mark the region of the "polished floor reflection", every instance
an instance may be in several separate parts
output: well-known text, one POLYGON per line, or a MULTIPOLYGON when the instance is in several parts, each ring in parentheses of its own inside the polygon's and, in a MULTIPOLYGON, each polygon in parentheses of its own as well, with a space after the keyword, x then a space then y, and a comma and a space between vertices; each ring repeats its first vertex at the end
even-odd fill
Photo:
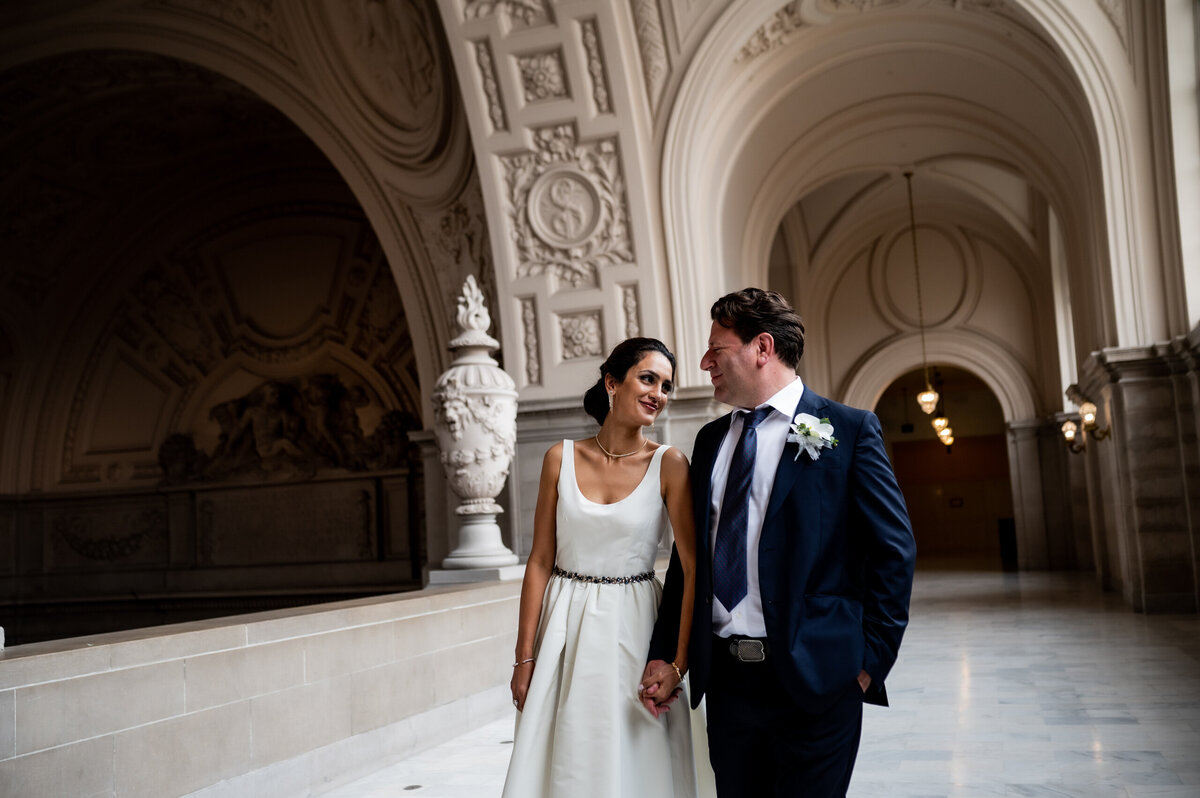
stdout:
MULTIPOLYGON (((1113 595, 1100 593, 1089 574, 1011 574, 921 569, 915 584, 911 623, 898 664, 889 679, 890 709, 866 709, 863 740, 850 798, 975 798, 979 796, 1071 796, 1079 798, 1200 798, 1200 616, 1146 616, 1131 612, 1113 595)), ((328 793, 329 798, 377 798, 408 795, 444 798, 489 798, 500 794, 511 741, 511 721, 504 719, 328 793)))

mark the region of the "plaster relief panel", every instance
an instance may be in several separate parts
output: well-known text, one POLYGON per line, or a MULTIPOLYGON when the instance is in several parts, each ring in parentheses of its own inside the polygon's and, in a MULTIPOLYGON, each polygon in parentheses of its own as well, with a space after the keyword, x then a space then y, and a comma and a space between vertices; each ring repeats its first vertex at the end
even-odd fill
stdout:
POLYGON ((122 501, 79 504, 74 506, 48 509, 42 521, 49 535, 45 545, 48 570, 56 571, 92 569, 102 567, 166 563, 168 543, 166 511, 160 500, 122 501))
POLYGON ((529 385, 540 385, 542 381, 542 376, 538 320, 536 299, 532 297, 519 298, 521 323, 525 360, 525 382, 529 385))
POLYGON ((631 0, 644 78, 652 114, 657 111, 670 70, 659 7, 656 0, 631 0))
POLYGON ((625 191, 615 139, 578 143, 572 124, 540 129, 535 136, 536 152, 502 158, 509 197, 509 212, 518 258, 518 277, 549 275, 571 287, 597 286, 599 270, 608 265, 632 262, 634 256, 629 234, 625 191))
POLYGON ((525 102, 530 103, 571 97, 564 68, 561 48, 543 52, 529 54, 517 57, 517 64, 521 79, 525 102))
POLYGON ((586 55, 588 74, 591 85, 593 102, 598 113, 608 113, 612 111, 607 71, 603 58, 598 27, 595 19, 581 21, 580 32, 586 55))
POLYGON ((463 15, 466 20, 481 19, 501 15, 514 27, 533 27, 553 22, 553 17, 547 0, 463 0, 463 15))
MULTIPOLYGON (((430 212, 413 211, 413 216, 419 228, 431 273, 449 315, 453 316, 461 286, 468 276, 474 277, 488 306, 498 307, 495 274, 481 189, 477 171, 473 170, 469 181, 457 199, 445 208, 430 212)), ((499 324, 489 333, 500 340, 499 324)))
MULTIPOLYGON (((420 391, 407 319, 393 277, 365 220, 337 217, 333 206, 318 206, 327 216, 317 217, 298 208, 264 209, 220 224, 174 248, 131 284, 92 349, 67 415, 59 481, 64 483, 163 480, 173 483, 307 478, 318 472, 391 468, 404 464, 407 432, 420 426, 420 391)), ((470 236, 455 232, 445 251, 470 247, 470 236)), ((463 251, 457 256, 474 263, 473 256, 463 251)))
POLYGON ((375 551, 373 515, 376 504, 376 490, 373 480, 220 491, 205 494, 198 507, 198 529, 202 565, 231 565, 350 561, 371 558, 375 551))
POLYGON ((212 18, 220 22, 243 31, 275 50, 290 57, 290 45, 280 18, 280 7, 277 0, 163 0, 162 6, 212 18))
POLYGON ((562 359, 566 361, 588 357, 603 357, 601 315, 599 311, 584 312, 557 315, 560 330, 562 359))
POLYGON ((508 130, 508 126, 503 97, 496 77, 494 60, 490 44, 486 39, 474 42, 475 55, 481 84, 488 103, 488 116, 493 132, 504 132, 508 130))
POLYGON ((628 284, 620 286, 621 296, 621 306, 624 319, 624 333, 626 338, 639 337, 641 328, 638 289, 636 284, 628 284))
MULTIPOLYGON (((849 16, 900 8, 991 14, 1023 28, 1037 38, 1044 38, 1041 27, 1024 9, 1009 0, 792 0, 777 11, 751 35, 734 60, 739 63, 752 60, 785 45, 793 39, 797 31, 807 26, 828 24, 840 16, 849 16)), ((1116 25, 1123 0, 1097 0, 1116 25)))
MULTIPOLYGON (((436 11, 427 0, 348 0, 321 5, 320 19, 313 24, 333 30, 333 54, 352 85, 343 94, 367 123, 366 129, 381 147, 411 166, 432 158, 444 145, 444 132, 449 122, 448 71, 438 40, 436 11)), ((341 79, 343 71, 334 76, 341 79)))

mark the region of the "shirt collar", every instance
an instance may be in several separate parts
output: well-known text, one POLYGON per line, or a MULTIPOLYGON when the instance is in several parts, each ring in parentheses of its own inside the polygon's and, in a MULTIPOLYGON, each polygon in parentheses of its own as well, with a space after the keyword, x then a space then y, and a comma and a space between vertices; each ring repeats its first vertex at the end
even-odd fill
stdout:
MULTIPOLYGON (((758 407, 769 406, 790 419, 802 396, 805 388, 801 379, 798 375, 794 380, 779 391, 758 407)), ((741 411, 746 412, 743 407, 741 411)))

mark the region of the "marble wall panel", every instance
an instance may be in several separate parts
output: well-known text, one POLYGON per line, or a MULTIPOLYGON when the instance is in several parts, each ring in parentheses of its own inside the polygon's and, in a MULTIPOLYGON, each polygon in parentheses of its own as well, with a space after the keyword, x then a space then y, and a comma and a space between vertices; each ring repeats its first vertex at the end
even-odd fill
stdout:
POLYGON ((15 753, 15 707, 13 690, 0 691, 0 761, 13 757, 15 753))
POLYGON ((246 700, 255 696, 303 685, 305 676, 305 648, 302 640, 281 641, 281 642, 235 649, 189 658, 185 662, 187 697, 187 711, 192 712, 207 708, 246 700))
POLYGON ((116 735, 114 739, 114 792, 122 798, 159 798, 170 795, 183 795, 212 783, 243 772, 248 768, 251 746, 249 704, 240 702, 139 727, 116 735))
POLYGON ((310 683, 319 682, 373 668, 398 659, 398 644, 395 623, 385 623, 341 630, 305 639, 305 655, 306 681, 310 683))
POLYGON ((277 692, 252 699, 250 705, 252 743, 251 748, 251 767, 260 767, 293 757, 350 736, 351 732, 351 704, 350 681, 344 677, 277 692))
POLYGON ((167 663, 95 674, 16 689, 15 700, 16 753, 23 754, 107 734, 127 728, 168 718, 183 713, 185 706, 184 668, 182 660, 167 663))
POLYGON ((351 691, 351 718, 352 730, 355 735, 395 722, 397 718, 409 717, 431 709, 435 706, 435 674, 438 667, 436 654, 425 654, 356 674, 351 691))
POLYGON ((114 742, 112 736, 104 736, 27 755, 0 761, 0 795, 17 797, 32 796, 39 798, 75 798, 85 796, 111 795, 114 785, 114 742))

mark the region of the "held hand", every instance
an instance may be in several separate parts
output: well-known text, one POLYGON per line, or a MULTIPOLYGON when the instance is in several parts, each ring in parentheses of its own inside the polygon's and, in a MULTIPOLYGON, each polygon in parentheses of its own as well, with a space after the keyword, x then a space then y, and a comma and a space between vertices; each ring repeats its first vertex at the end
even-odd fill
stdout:
POLYGON ((516 666, 510 683, 514 706, 519 711, 523 711, 524 706, 531 681, 535 663, 531 661, 516 666))
POLYGON ((653 660, 647 663, 639 687, 639 697, 649 713, 657 718, 669 711, 671 705, 681 694, 682 686, 675 668, 671 664, 661 660, 653 660))

